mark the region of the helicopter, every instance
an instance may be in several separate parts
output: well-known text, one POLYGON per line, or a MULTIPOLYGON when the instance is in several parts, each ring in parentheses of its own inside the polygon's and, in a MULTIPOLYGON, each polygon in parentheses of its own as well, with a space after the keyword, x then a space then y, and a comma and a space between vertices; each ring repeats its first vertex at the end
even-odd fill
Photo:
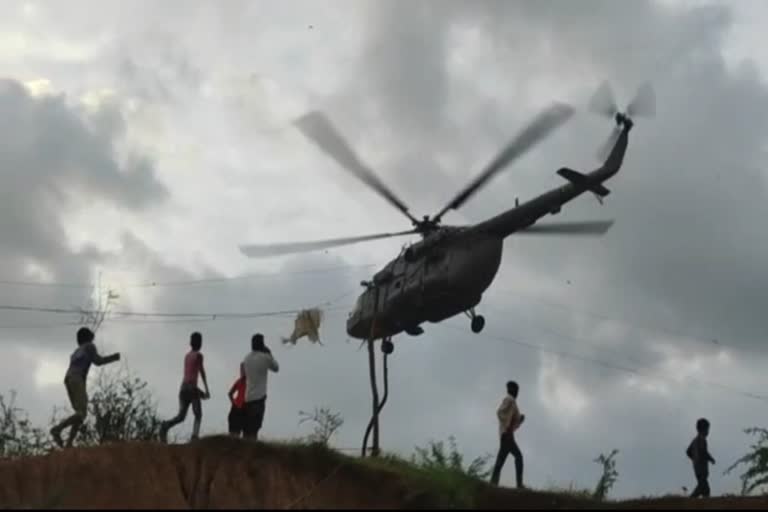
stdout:
POLYGON ((598 154, 604 162, 599 168, 587 174, 565 167, 556 171, 567 183, 521 204, 516 198, 514 207, 477 224, 464 226, 441 225, 442 217, 451 210, 457 210, 494 176, 561 126, 573 115, 575 109, 564 103, 555 102, 535 116, 470 183, 434 216, 414 217, 406 206, 358 157, 325 116, 320 111, 311 111, 294 122, 299 130, 342 167, 384 198, 410 220, 413 228, 405 231, 306 242, 260 245, 240 245, 243 255, 254 258, 324 249, 379 239, 418 234, 422 239, 403 247, 399 255, 367 281, 360 283, 366 289, 359 296, 346 322, 347 335, 364 340, 384 339, 389 353, 393 348, 390 338, 403 332, 413 337, 424 333, 423 322, 437 323, 462 313, 471 318, 471 331, 479 334, 485 326, 485 318, 474 311, 484 294, 494 280, 501 264, 504 239, 513 234, 566 235, 602 235, 612 226, 613 221, 603 221, 536 224, 543 216, 559 213, 563 205, 586 192, 593 193, 601 205, 610 192, 603 184, 621 169, 634 116, 652 117, 655 113, 655 96, 650 84, 644 84, 623 112, 618 109, 610 86, 605 81, 591 98, 588 110, 612 120, 616 124, 598 154))

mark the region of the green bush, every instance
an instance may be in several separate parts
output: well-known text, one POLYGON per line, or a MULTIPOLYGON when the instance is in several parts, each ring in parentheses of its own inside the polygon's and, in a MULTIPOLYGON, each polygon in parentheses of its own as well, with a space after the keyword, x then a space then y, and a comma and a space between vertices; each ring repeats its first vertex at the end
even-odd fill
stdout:
POLYGON ((474 508, 476 499, 482 486, 486 485, 483 481, 491 474, 487 467, 491 456, 478 457, 466 466, 453 437, 448 437, 448 450, 444 442, 431 441, 424 447, 416 447, 409 460, 394 454, 384 454, 379 457, 362 459, 363 463, 382 469, 394 471, 415 482, 420 483, 424 490, 437 500, 442 508, 474 508))
POLYGON ((768 429, 755 427, 743 431, 748 435, 757 436, 757 441, 751 445, 751 451, 742 457, 726 470, 724 474, 729 474, 737 467, 743 465, 748 468, 740 476, 742 483, 742 494, 747 495, 756 490, 761 490, 762 494, 768 493, 768 429))
POLYGON ((306 442, 313 444, 319 444, 327 446, 333 435, 340 429, 344 422, 341 414, 332 412, 329 408, 319 408, 315 407, 314 412, 310 413, 299 411, 300 421, 300 425, 306 422, 311 422, 314 426, 312 434, 306 437, 306 442))
POLYGON ((615 468, 615 457, 619 452, 616 448, 610 452, 610 455, 601 454, 594 462, 602 466, 602 474, 596 486, 593 496, 595 500, 601 501, 605 500, 610 490, 614 485, 619 475, 615 468))
MULTIPOLYGON (((157 439, 161 421, 158 415, 156 404, 146 382, 122 368, 117 372, 106 370, 98 370, 96 378, 89 382, 89 392, 88 415, 79 435, 76 439, 75 446, 92 446, 121 441, 149 441, 157 439)), ((61 414, 58 407, 51 420, 51 425, 56 424, 62 417, 71 413, 61 414)))
POLYGON ((52 445, 47 433, 37 427, 33 427, 26 412, 15 405, 16 393, 11 390, 10 399, 6 401, 5 397, 0 394, 0 458, 13 458, 40 455, 48 452, 52 445))
POLYGON ((491 470, 487 469, 491 456, 487 455, 475 458, 468 466, 464 466, 463 455, 458 451, 455 439, 452 435, 448 440, 450 447, 450 452, 446 453, 445 445, 443 441, 436 442, 431 440, 426 447, 415 447, 415 453, 411 456, 411 461, 415 466, 428 471, 443 471, 454 472, 472 478, 483 480, 487 479, 491 475, 491 470))
POLYGON ((89 401, 89 418, 81 438, 82 444, 99 444, 118 441, 149 441, 157 439, 161 421, 157 412, 157 407, 146 382, 126 372, 112 373, 100 372, 89 401))

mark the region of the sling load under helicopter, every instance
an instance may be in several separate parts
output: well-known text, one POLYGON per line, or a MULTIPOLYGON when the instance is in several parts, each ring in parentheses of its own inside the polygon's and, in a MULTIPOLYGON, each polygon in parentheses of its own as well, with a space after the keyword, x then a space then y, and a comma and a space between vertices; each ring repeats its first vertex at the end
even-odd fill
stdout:
POLYGON ((360 283, 365 287, 347 321, 347 335, 360 339, 387 339, 402 332, 415 336, 423 333, 423 322, 437 323, 461 313, 469 315, 473 332, 480 333, 485 325, 484 317, 475 313, 475 308, 494 279, 501 264, 504 239, 512 234, 565 235, 602 235, 611 227, 613 221, 536 224, 543 216, 559 213, 562 206, 586 192, 594 194, 600 202, 611 192, 603 184, 621 169, 634 116, 652 117, 655 113, 655 94, 648 83, 640 87, 635 98, 622 113, 617 107, 608 83, 603 83, 589 102, 590 111, 615 121, 614 129, 600 152, 604 163, 593 172, 583 173, 564 167, 556 172, 569 183, 544 193, 480 223, 464 226, 441 226, 442 217, 449 211, 458 209, 493 177, 567 121, 575 110, 566 104, 554 103, 533 118, 484 170, 435 215, 416 219, 405 204, 362 162, 321 112, 310 112, 295 121, 300 131, 344 168, 383 197, 411 221, 413 228, 405 231, 317 241, 262 245, 244 245, 240 247, 243 254, 254 258, 317 250, 392 237, 417 234, 423 239, 407 246, 369 281, 360 283))

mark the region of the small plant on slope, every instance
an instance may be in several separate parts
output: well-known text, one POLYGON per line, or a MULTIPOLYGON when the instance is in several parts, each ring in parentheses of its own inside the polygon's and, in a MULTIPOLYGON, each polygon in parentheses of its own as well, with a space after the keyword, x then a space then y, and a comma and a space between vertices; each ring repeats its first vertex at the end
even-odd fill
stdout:
POLYGON ((344 422, 340 413, 334 413, 328 408, 319 408, 315 407, 313 414, 302 411, 299 412, 300 418, 299 424, 310 422, 314 424, 313 433, 306 438, 310 443, 317 444, 321 444, 327 446, 334 434, 340 429, 344 422))
POLYGON ((16 393, 12 391, 8 401, 0 394, 0 458, 12 458, 39 455, 46 453, 51 447, 50 440, 45 432, 38 428, 33 427, 26 412, 15 405, 16 393))
POLYGON ((149 390, 146 382, 134 376, 126 370, 122 370, 116 374, 100 370, 93 383, 94 388, 89 398, 87 419, 76 443, 82 446, 91 446, 120 441, 148 441, 156 439, 161 421, 157 413, 156 404, 149 390))
POLYGON ((454 471, 472 478, 483 480, 487 479, 491 475, 491 470, 487 468, 491 455, 476 458, 465 468, 463 456, 458 450, 456 445, 455 438, 452 436, 448 438, 451 452, 446 454, 446 450, 443 441, 436 442, 431 440, 426 447, 416 447, 414 455, 412 455, 411 462, 418 467, 427 470, 441 470, 454 471))
POLYGON ((593 496, 595 500, 601 501, 605 500, 610 490, 614 485, 618 477, 618 473, 615 468, 615 456, 620 452, 614 448, 609 455, 601 454, 594 462, 602 466, 602 474, 596 486, 593 496))
POLYGON ((726 470, 724 474, 729 474, 737 467, 743 465, 748 468, 740 476, 742 483, 742 494, 747 495, 756 490, 762 490, 763 495, 768 493, 768 429, 755 427, 744 431, 747 435, 758 436, 757 441, 751 445, 751 451, 742 457, 726 470))

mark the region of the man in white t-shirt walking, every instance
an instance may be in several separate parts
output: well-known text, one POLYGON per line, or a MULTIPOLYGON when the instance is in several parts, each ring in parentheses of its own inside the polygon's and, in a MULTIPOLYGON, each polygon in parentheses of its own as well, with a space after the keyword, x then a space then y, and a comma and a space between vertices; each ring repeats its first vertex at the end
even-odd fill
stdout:
POLYGON ((253 439, 258 439, 258 434, 263 424, 267 394, 268 371, 279 372, 279 365, 265 344, 263 334, 257 333, 251 338, 252 350, 244 359, 242 365, 246 380, 245 407, 245 421, 244 436, 253 439))
POLYGON ((520 413, 516 400, 519 392, 519 387, 516 382, 512 381, 507 383, 507 395, 503 400, 497 411, 497 415, 499 423, 500 446, 491 480, 492 485, 498 485, 502 469, 508 455, 511 454, 515 458, 516 481, 518 488, 523 488, 523 456, 515 440, 515 432, 525 420, 525 416, 520 413))

